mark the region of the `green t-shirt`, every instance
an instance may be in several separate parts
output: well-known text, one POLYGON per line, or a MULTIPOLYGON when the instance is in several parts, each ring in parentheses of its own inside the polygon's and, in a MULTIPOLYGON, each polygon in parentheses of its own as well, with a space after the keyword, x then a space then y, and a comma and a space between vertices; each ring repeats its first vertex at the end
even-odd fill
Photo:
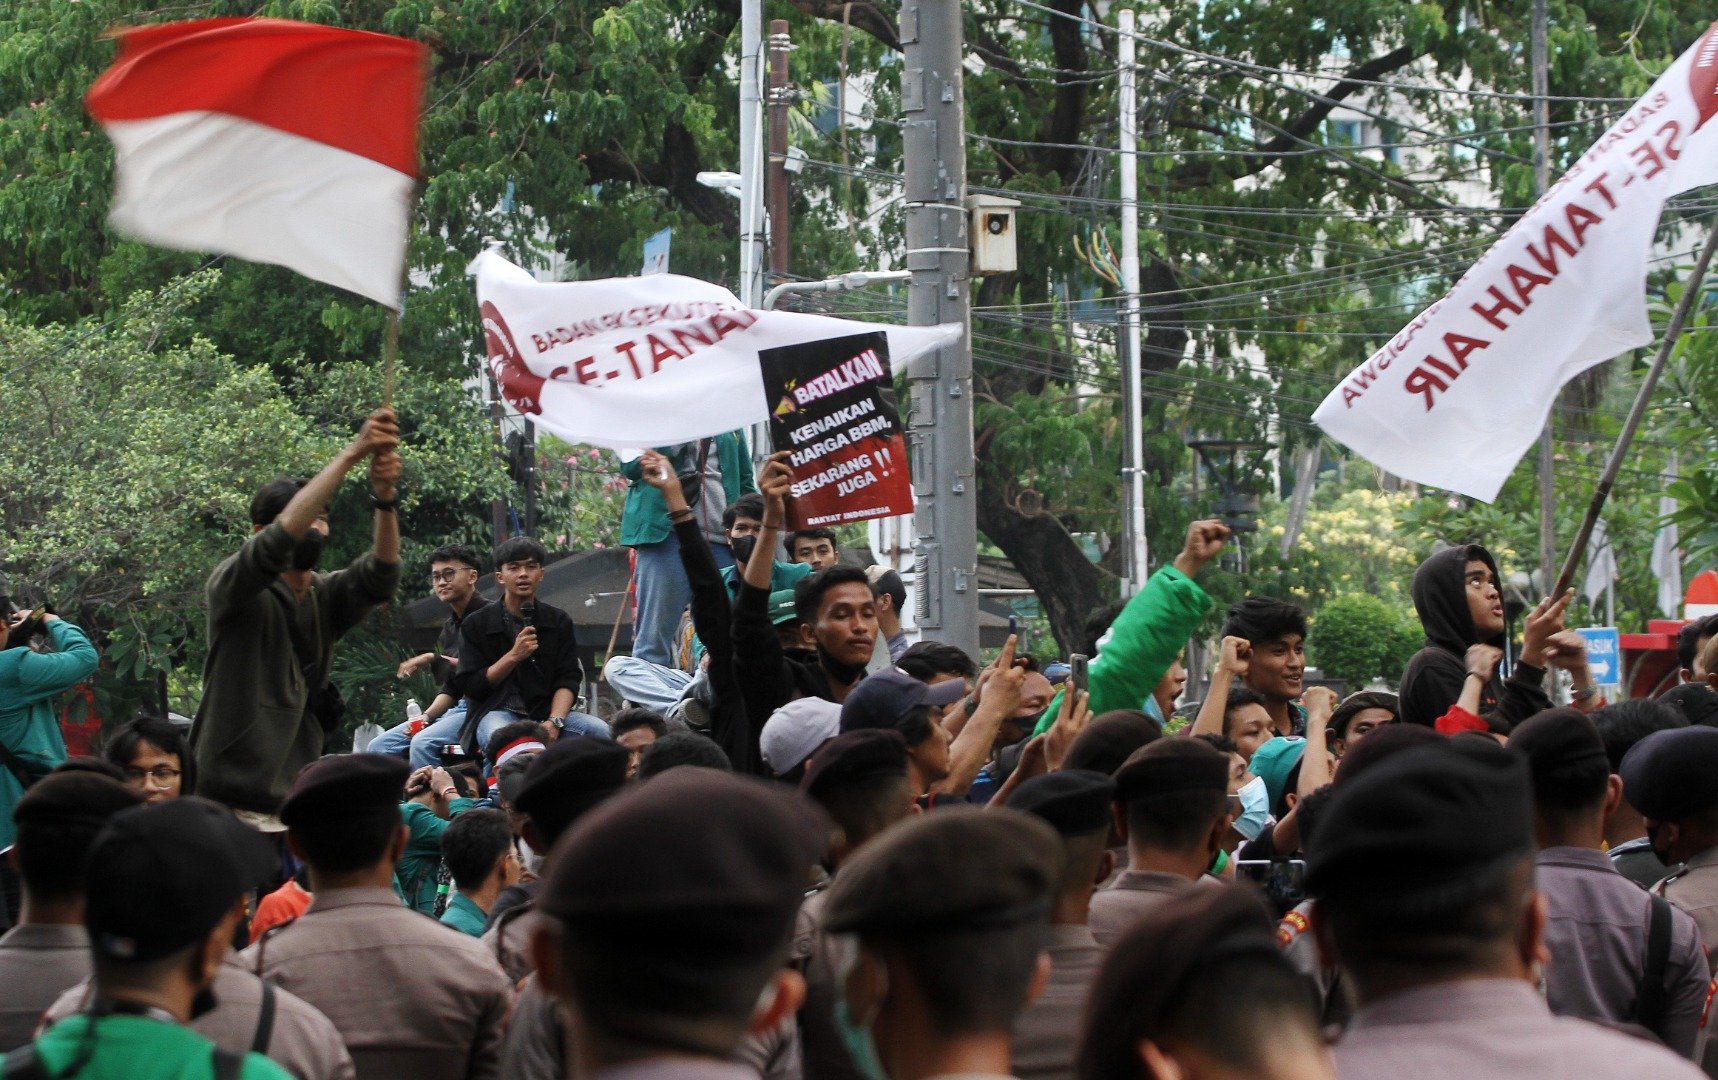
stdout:
POLYGON ((451 898, 440 920, 444 924, 474 937, 482 937, 487 920, 487 914, 466 896, 456 893, 451 898))
MULTIPOLYGON (((95 1050, 85 1067, 59 1080, 174 1080, 213 1080, 213 1042, 188 1028, 144 1016, 112 1015, 96 1020, 95 1050)), ((49 1074, 57 1077, 73 1060, 91 1019, 87 1014, 76 1014, 52 1026, 34 1045, 49 1074)), ((292 1080, 291 1073, 262 1055, 247 1053, 240 1074, 242 1080, 292 1080)))

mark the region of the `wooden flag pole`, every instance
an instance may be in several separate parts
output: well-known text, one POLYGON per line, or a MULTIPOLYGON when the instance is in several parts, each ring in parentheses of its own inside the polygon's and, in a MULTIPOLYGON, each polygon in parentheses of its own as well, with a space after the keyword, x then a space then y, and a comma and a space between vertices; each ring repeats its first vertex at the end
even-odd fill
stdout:
POLYGON ((1703 280, 1718 244, 1718 228, 1712 228, 1668 324, 1653 362, 1644 379, 1598 482, 1584 518, 1563 564, 1552 596, 1560 596, 1569 589, 1596 525, 1658 381, 1679 338, 1696 297, 1701 293, 1703 280))
POLYGON ((396 370, 399 347, 400 313, 398 308, 389 309, 385 339, 383 363, 383 387, 381 403, 382 408, 392 408, 396 382, 396 370))

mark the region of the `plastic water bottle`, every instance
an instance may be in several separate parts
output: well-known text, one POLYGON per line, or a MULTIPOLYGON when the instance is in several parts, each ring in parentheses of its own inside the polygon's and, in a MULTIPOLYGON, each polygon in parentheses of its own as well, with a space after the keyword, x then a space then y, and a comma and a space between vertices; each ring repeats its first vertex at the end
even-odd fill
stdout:
POLYGON ((407 733, 414 736, 423 729, 425 724, 422 718, 422 710, 418 702, 414 699, 408 699, 406 710, 407 720, 407 733))

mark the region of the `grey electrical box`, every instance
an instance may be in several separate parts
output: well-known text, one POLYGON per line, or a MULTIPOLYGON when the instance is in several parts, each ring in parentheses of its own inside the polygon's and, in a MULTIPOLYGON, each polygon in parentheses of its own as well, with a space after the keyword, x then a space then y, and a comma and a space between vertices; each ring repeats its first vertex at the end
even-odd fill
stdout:
POLYGON ((1015 272, 1018 267, 1016 235, 1016 208, 1022 204, 1016 200, 983 194, 967 196, 966 204, 970 215, 971 275, 980 276, 1015 272))

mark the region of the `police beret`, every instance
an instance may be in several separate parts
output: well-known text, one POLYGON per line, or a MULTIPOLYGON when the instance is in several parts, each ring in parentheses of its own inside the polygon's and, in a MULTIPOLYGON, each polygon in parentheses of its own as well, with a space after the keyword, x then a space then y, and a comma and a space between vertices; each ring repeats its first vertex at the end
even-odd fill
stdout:
POLYGON ((835 877, 825 909, 825 927, 832 932, 912 933, 925 931, 1003 928, 1046 918, 1053 883, 1060 877, 1063 850, 1060 836, 1043 820, 1016 810, 952 806, 898 824, 862 847, 835 877))
POLYGON ((86 897, 85 922, 93 949, 101 955, 124 961, 144 961, 166 957, 203 940, 246 892, 275 878, 280 865, 273 845, 220 805, 194 796, 120 811, 109 820, 92 845, 85 874, 86 897))
POLYGON ((1646 817, 1658 821, 1676 821, 1718 804, 1718 786, 1712 779, 1718 775, 1718 728, 1691 726, 1655 732, 1642 739, 1624 755, 1618 770, 1622 778, 1626 800, 1646 817))
POLYGON ((16 804, 12 812, 12 819, 17 825, 76 826, 97 829, 116 813, 143 803, 145 797, 129 787, 100 773, 73 771, 49 775, 31 787, 16 804))
POLYGON ((886 776, 904 777, 907 773, 908 751, 904 737, 895 730, 874 728, 853 731, 831 738, 814 752, 802 785, 804 790, 814 798, 834 788, 886 776))
POLYGON ((624 747, 607 739, 570 736, 557 741, 531 759, 517 793, 509 798, 513 808, 529 816, 543 844, 552 844, 577 818, 625 786, 631 755, 624 747))
POLYGON ((1116 782, 1101 773, 1082 770, 1064 770, 1039 775, 1025 781, 1007 798, 1005 806, 1033 814, 1045 820, 1063 836, 1084 835, 1107 829, 1111 820, 1111 806, 1115 798, 1116 782))
POLYGON ((536 909, 573 927, 588 923, 631 935, 627 948, 648 951, 682 965, 742 963, 787 941, 814 865, 827 847, 828 824, 819 808, 784 784, 703 768, 677 768, 623 791, 582 816, 556 843, 536 909))
POLYGON ((1609 773, 1609 763, 1603 740, 1591 719, 1573 708, 1556 708, 1543 711, 1529 718, 1513 729, 1509 737, 1509 747, 1525 755, 1535 782, 1559 770, 1586 765, 1609 773))
POLYGON ((1161 726, 1146 714, 1136 710, 1113 710, 1097 715, 1073 741, 1063 759, 1063 769, 1084 769, 1113 775, 1134 751, 1162 736, 1161 726))
POLYGON ((386 755, 366 753, 353 753, 327 756, 312 762, 299 772, 279 811, 280 822, 289 828, 342 820, 360 814, 397 806, 403 799, 405 783, 411 771, 405 761, 386 755))
POLYGON ((1116 800, 1124 802, 1147 796, 1199 790, 1210 790, 1226 794, 1228 790, 1230 758, 1201 739, 1157 739, 1135 751, 1115 773, 1116 800))
POLYGON ((1526 761, 1492 744, 1496 753, 1464 753, 1445 748, 1408 749, 1379 762, 1345 785, 1337 786, 1319 819, 1316 842, 1308 853, 1307 888, 1313 894, 1326 895, 1350 885, 1391 893, 1421 889, 1459 878, 1512 855, 1529 856, 1534 849, 1531 791, 1526 761))

